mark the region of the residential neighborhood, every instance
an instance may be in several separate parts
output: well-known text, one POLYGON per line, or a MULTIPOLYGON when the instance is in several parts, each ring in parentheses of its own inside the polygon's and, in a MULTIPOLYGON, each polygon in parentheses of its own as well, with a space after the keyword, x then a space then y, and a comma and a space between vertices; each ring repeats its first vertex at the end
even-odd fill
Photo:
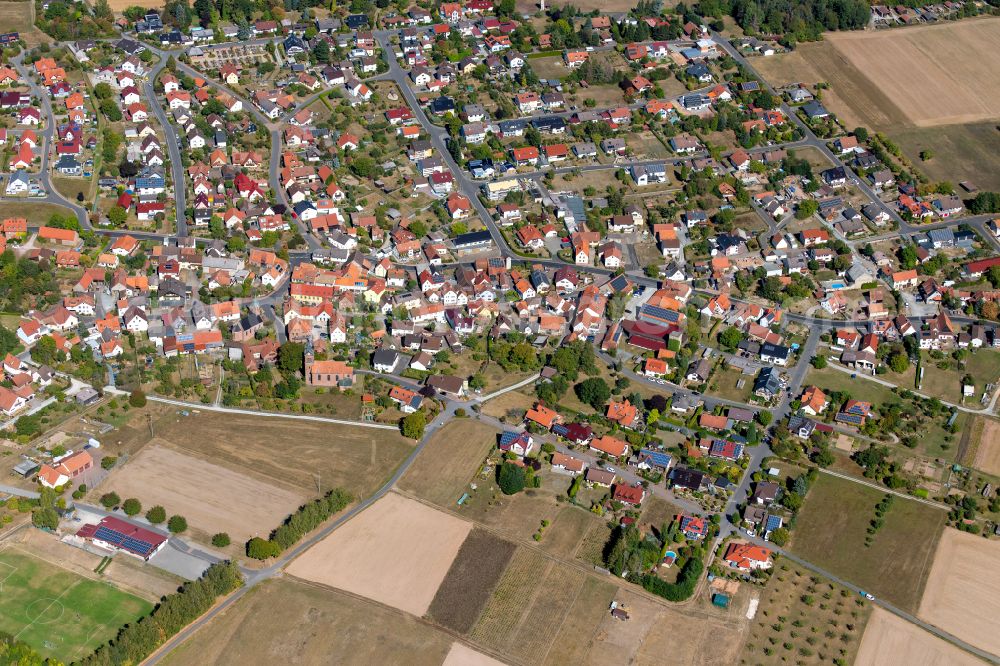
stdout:
POLYGON ((229 6, 212 0, 115 9, 53 0, 29 9, 28 28, 0 35, 0 355, 0 419, 9 472, 0 489, 0 584, 13 595, 0 603, 0 654, 20 650, 37 661, 116 663, 199 657, 209 661, 322 661, 330 654, 368 655, 362 661, 400 661, 417 651, 435 663, 568 663, 583 658, 654 664, 672 640, 681 664, 710 653, 726 663, 891 663, 883 645, 916 645, 898 663, 1000 662, 1000 647, 955 595, 976 599, 976 618, 993 617, 995 585, 974 586, 969 570, 1000 555, 1000 197, 962 176, 938 178, 943 156, 855 109, 838 80, 788 78, 779 65, 833 48, 847 79, 880 75, 849 40, 938 38, 929 30, 993 24, 986 4, 817 9, 808 1, 798 25, 784 0, 760 0, 744 8, 648 4, 605 7, 474 1, 229 6))

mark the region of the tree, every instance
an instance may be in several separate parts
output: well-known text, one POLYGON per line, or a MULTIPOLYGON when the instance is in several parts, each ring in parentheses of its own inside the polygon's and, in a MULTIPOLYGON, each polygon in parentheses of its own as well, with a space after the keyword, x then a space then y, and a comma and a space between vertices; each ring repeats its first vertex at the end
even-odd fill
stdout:
POLYGON ((101 111, 110 122, 118 122, 122 120, 122 113, 118 105, 115 100, 109 98, 101 101, 99 107, 101 111))
POLYGON ((893 352, 889 357, 888 362, 889 367, 896 373, 903 373, 909 368, 910 364, 909 357, 902 350, 893 352))
POLYGON ((127 516, 134 516, 140 513, 142 508, 139 500, 135 498, 128 498, 123 503, 122 507, 127 516))
POLYGON ((828 449, 824 448, 818 451, 813 457, 813 461, 820 467, 828 467, 835 462, 834 456, 828 449))
POLYGON ((718 337, 719 343, 726 349, 733 352, 743 340, 743 333, 737 328, 733 326, 730 326, 720 333, 718 337))
POLYGON ((176 534, 186 531, 188 526, 185 517, 178 515, 170 516, 168 523, 168 529, 171 533, 176 534))
POLYGON ((609 399, 611 394, 610 388, 605 380, 599 377, 592 377, 581 382, 573 388, 578 398, 583 402, 591 406, 596 410, 600 410, 609 399))
POLYGON ((405 437, 416 440, 422 439, 426 426, 426 414, 421 410, 417 411, 402 418, 400 424, 400 428, 401 432, 405 437))
POLYGON ((144 393, 141 389, 137 389, 131 393, 129 397, 129 404, 134 407, 140 408, 146 405, 147 401, 146 397, 144 393))
POLYGON ((281 547, 272 541, 258 537, 254 537, 247 542, 246 549, 247 556, 253 559, 264 560, 278 556, 281 552, 281 547))
POLYGON ((231 542, 230 538, 228 534, 224 532, 220 532, 212 536, 211 542, 213 546, 221 548, 228 546, 231 542))
POLYGON ((1000 212, 1000 193, 994 192, 979 192, 968 205, 969 212, 973 214, 984 214, 1000 212))
POLYGON ((50 364, 55 361, 58 351, 54 338, 47 335, 39 339, 31 351, 32 360, 41 364, 50 364))
POLYGON ((166 513, 164 507, 158 505, 151 508, 146 514, 146 519, 153 524, 162 524, 166 519, 166 513))
POLYGON ((827 367, 827 359, 825 355, 817 355, 812 357, 811 361, 810 361, 814 368, 818 369, 822 369, 827 367))
POLYGON ((469 380, 469 385, 471 389, 476 390, 482 390, 486 385, 486 381, 484 376, 480 373, 475 373, 469 380))
POLYGON ((498 471, 498 484, 501 490, 504 494, 511 495, 515 494, 524 489, 526 478, 526 473, 524 468, 506 460, 500 467, 498 471))
POLYGON ((770 411, 761 409, 756 415, 758 422, 763 426, 767 427, 772 421, 773 415, 770 411))
POLYGON ((105 494, 101 496, 100 501, 105 508, 110 509, 120 504, 120 498, 115 492, 111 492, 105 494))
MULTIPOLYGON (((57 497, 53 489, 42 487, 39 496, 39 506, 32 513, 32 523, 37 527, 43 529, 54 530, 58 528, 59 518, 58 514, 55 509, 57 497)), ((0 659, 2 659, 3 653, 2 646, 0 646, 0 659)), ((8 508, 12 508, 11 504, 8 508)))
POLYGON ((807 199, 799 203, 796 210, 795 217, 800 220, 804 220, 815 214, 818 210, 818 202, 812 199, 807 199))
POLYGON ((313 55, 318 63, 329 63, 330 59, 330 50, 329 45, 325 40, 321 39, 316 41, 316 44, 313 49, 313 55))
POLYGON ((304 366, 304 354, 305 348, 303 343, 287 342, 278 349, 278 366, 282 373, 290 374, 298 372, 302 370, 304 366))
POLYGON ((769 540, 777 546, 782 547, 788 543, 789 537, 789 532, 786 528, 782 527, 772 531, 769 536, 769 540))

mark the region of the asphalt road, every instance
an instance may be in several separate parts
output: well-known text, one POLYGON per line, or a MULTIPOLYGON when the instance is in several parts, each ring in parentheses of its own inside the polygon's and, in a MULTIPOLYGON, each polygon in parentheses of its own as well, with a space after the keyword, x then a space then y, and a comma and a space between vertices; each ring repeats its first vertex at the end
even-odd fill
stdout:
POLYGON ((165 134, 170 163, 173 184, 175 215, 176 235, 180 237, 187 236, 186 203, 186 194, 187 180, 180 152, 178 130, 169 120, 157 96, 154 87, 155 81, 166 65, 167 55, 161 52, 157 54, 158 60, 155 66, 148 72, 144 85, 145 95, 165 134))

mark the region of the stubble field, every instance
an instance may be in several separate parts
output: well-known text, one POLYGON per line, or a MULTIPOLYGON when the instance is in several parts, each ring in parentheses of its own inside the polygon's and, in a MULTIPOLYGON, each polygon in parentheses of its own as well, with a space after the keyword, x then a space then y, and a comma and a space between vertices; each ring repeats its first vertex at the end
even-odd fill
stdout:
POLYGON ((438 666, 444 661, 453 639, 430 625, 408 614, 386 606, 369 602, 354 595, 314 585, 286 577, 268 581, 258 586, 168 656, 164 663, 180 666, 196 663, 241 666, 260 664, 316 664, 333 662, 356 664, 412 664, 416 666, 438 666))
POLYGON ((360 595, 419 616, 426 613, 472 527, 470 523, 391 492, 307 551, 288 566, 287 573, 297 577, 360 595))
POLYGON ((753 64, 773 85, 828 83, 821 100, 849 129, 860 125, 887 134, 932 181, 971 181, 980 188, 1000 189, 1000 133, 994 120, 1000 116, 1000 54, 994 46, 999 23, 995 17, 881 31, 829 33, 823 41, 800 45, 790 53, 752 60, 753 64), (925 149, 935 156, 922 163, 918 156, 925 149))
POLYGON ((1000 562, 1000 543, 953 529, 946 529, 940 541, 918 614, 923 619, 978 647, 1000 655, 1000 635, 997 631, 996 619, 1000 613, 1000 576, 995 575, 1000 562))
POLYGON ((908 29, 877 32, 848 31, 832 33, 826 37, 844 59, 867 76, 873 85, 891 98, 911 123, 920 127, 974 122, 996 118, 1000 104, 1000 54, 995 47, 1000 22, 992 20, 945 23, 908 29))
POLYGON ((854 666, 882 666, 886 664, 905 664, 909 666, 982 666, 982 662, 970 654, 911 623, 883 609, 876 607, 869 621, 854 666))
MULTIPOLYGON (((271 418, 196 411, 185 417, 171 411, 154 423, 155 435, 165 440, 175 449, 228 468, 300 489, 313 498, 333 487, 343 487, 358 497, 370 495, 385 481, 412 450, 412 443, 394 431, 281 418, 271 418)), ((143 423, 138 425, 140 433, 146 430, 143 423)))
POLYGON ((1000 475, 1000 420, 983 416, 976 416, 974 420, 970 425, 970 443, 976 454, 970 466, 992 475, 1000 475))
POLYGON ((209 536, 219 532, 227 532, 234 542, 242 542, 255 535, 266 535, 307 499, 305 493, 286 487, 264 482, 247 475, 169 448, 163 440, 155 440, 125 465, 113 472, 105 481, 97 494, 112 490, 122 498, 136 497, 147 507, 162 505, 169 513, 183 515, 191 528, 209 536))

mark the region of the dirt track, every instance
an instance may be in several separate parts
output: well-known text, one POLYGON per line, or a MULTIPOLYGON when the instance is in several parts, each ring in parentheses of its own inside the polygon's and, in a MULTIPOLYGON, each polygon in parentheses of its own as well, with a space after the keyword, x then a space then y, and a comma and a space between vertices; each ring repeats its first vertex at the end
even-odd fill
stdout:
POLYGON ((1000 543, 953 529, 946 529, 940 541, 918 613, 919 617, 980 648, 1000 655, 1000 634, 997 630, 997 618, 1000 613, 1000 577, 996 573, 1000 563, 1000 543))
POLYGON ((489 656, 478 652, 460 643, 456 642, 451 647, 442 666, 503 666, 503 663, 489 656))
POLYGON ((352 592, 419 616, 426 613, 440 585, 471 528, 472 524, 391 492, 306 552, 288 567, 287 572, 294 576, 352 592))
POLYGON ((904 664, 908 666, 982 666, 982 662, 973 656, 893 614, 876 607, 867 626, 859 653, 854 666, 884 666, 888 664, 904 664))

